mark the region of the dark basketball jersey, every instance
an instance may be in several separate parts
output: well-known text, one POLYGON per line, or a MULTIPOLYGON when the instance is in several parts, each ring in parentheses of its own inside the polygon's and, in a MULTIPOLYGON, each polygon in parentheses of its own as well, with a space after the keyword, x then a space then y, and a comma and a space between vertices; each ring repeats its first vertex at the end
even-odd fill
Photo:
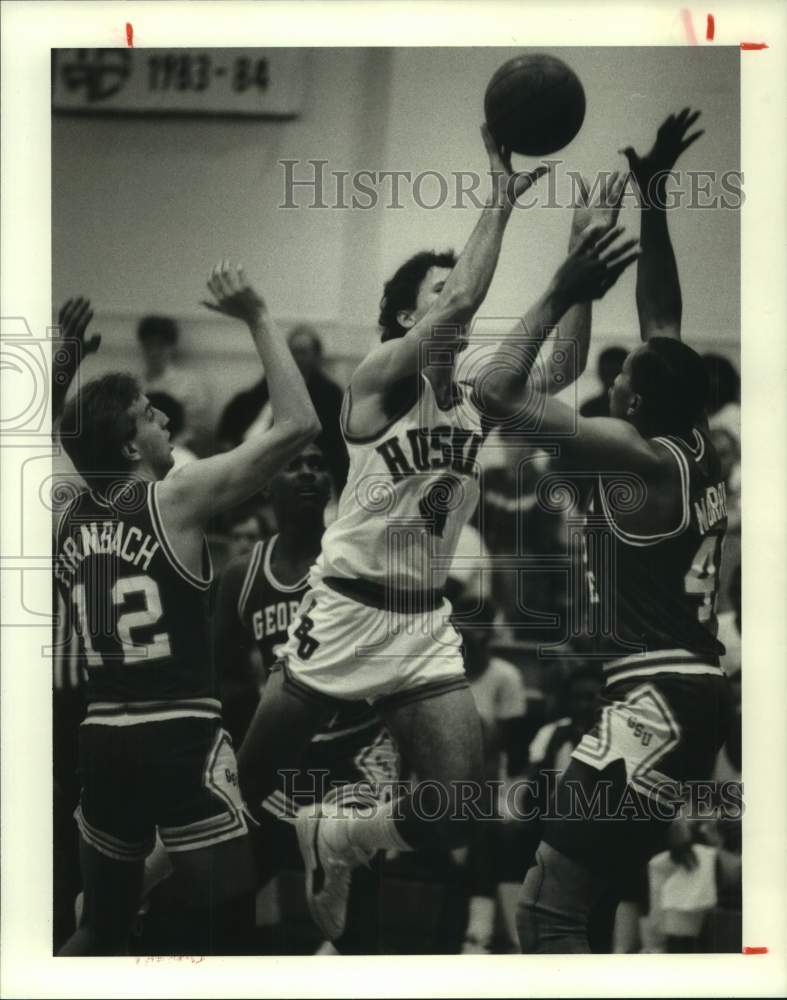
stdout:
POLYGON ((142 721, 146 713, 160 717, 160 713, 219 716, 209 629, 209 593, 212 571, 206 540, 204 544, 203 577, 196 576, 182 564, 168 542, 157 504, 158 483, 133 482, 107 499, 88 491, 81 492, 63 511, 55 540, 54 574, 68 610, 69 620, 80 638, 87 674, 88 721, 142 721))
MULTIPOLYGON (((295 617, 307 589, 307 576, 293 585, 286 586, 274 576, 271 566, 271 559, 278 535, 257 544, 253 549, 238 603, 238 610, 242 624, 250 631, 260 651, 266 672, 271 670, 277 658, 277 649, 286 642, 288 627, 295 617)), ((383 724, 369 704, 365 702, 347 702, 313 737, 313 743, 329 742, 344 745, 345 737, 350 746, 364 745, 370 742, 383 724)))
MULTIPOLYGON (((631 657, 634 664, 642 653, 673 651, 682 653, 684 664, 696 659, 713 665, 725 649, 717 639, 716 607, 719 585, 719 572, 727 521, 725 488, 717 456, 706 434, 695 428, 690 444, 677 437, 661 437, 652 439, 670 452, 679 469, 682 495, 680 521, 670 530, 638 534, 622 529, 615 517, 631 498, 615 484, 614 473, 596 479, 585 523, 584 543, 590 631, 596 641, 598 651, 608 658, 631 657)), ((654 658, 645 656, 642 661, 652 668, 654 658)))

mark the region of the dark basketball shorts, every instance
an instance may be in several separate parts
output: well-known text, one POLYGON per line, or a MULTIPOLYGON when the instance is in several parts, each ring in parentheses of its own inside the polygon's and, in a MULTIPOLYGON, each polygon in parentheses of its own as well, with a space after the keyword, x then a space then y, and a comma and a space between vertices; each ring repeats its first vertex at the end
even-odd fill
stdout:
POLYGON ((542 819, 542 839, 566 855, 607 875, 616 872, 625 878, 664 846, 669 823, 697 796, 700 784, 710 781, 716 757, 729 730, 731 706, 727 679, 718 668, 715 673, 689 675, 662 673, 657 676, 630 677, 605 686, 596 722, 574 750, 570 764, 558 782, 555 804, 542 819))
POLYGON ((247 824, 238 784, 236 760, 231 740, 217 719, 187 717, 132 725, 83 725, 80 730, 80 774, 82 789, 75 817, 83 839, 98 851, 117 860, 133 862, 144 859, 154 846, 156 831, 169 852, 196 850, 247 834, 247 824))

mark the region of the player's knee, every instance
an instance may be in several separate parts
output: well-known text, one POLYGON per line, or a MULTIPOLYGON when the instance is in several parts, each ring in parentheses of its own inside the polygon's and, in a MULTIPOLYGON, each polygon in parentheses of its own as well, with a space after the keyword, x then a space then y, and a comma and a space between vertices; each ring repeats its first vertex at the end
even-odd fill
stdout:
POLYGON ((431 825, 434 839, 441 847, 449 849, 464 846, 471 838, 474 824, 478 817, 478 811, 469 807, 463 784, 458 782, 448 783, 424 781, 415 788, 413 806, 417 814, 431 825))
POLYGON ((537 854, 527 872, 519 895, 516 914, 516 923, 520 949, 525 954, 531 954, 539 952, 539 892, 543 879, 543 868, 537 854))
POLYGON ((590 883, 585 873, 577 877, 578 865, 543 844, 538 850, 524 880, 517 907, 517 927, 521 951, 525 953, 583 953, 589 950, 587 942, 587 918, 591 902, 588 893, 590 883))

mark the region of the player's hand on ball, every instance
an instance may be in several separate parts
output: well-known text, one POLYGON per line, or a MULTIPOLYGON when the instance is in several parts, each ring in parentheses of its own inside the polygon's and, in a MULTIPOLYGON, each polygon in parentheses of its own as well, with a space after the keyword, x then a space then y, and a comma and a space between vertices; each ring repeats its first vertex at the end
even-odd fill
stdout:
POLYGON ((616 282, 620 276, 639 256, 636 239, 621 240, 624 231, 623 227, 617 226, 610 230, 603 223, 595 223, 583 232, 576 246, 569 254, 557 272, 553 281, 552 291, 568 306, 601 298, 616 282))
POLYGON ((481 127, 482 136, 489 159, 493 190, 493 203, 499 206, 512 208, 515 202, 541 177, 549 171, 550 167, 542 165, 529 172, 517 172, 513 170, 511 159, 511 150, 498 146, 485 122, 481 127))
POLYGON ((616 226, 620 212, 622 195, 625 189, 627 177, 621 178, 619 170, 610 175, 602 177, 597 197, 591 204, 590 191, 586 178, 580 175, 577 179, 577 198, 572 219, 571 233, 569 243, 569 250, 573 250, 588 227, 594 225, 600 225, 604 231, 616 226))
POLYGON ((619 151, 627 158, 631 172, 635 179, 642 195, 650 201, 660 195, 666 182, 666 173, 671 170, 682 153, 705 133, 703 128, 688 134, 701 114, 699 110, 693 111, 689 108, 685 108, 678 114, 669 116, 659 127, 654 145, 646 155, 641 156, 630 146, 619 151))
POLYGON ((214 298, 213 302, 205 300, 201 301, 205 307, 221 314, 244 321, 252 327, 266 311, 265 301, 248 282, 242 267, 233 268, 226 259, 220 263, 215 265, 207 281, 207 286, 214 298))

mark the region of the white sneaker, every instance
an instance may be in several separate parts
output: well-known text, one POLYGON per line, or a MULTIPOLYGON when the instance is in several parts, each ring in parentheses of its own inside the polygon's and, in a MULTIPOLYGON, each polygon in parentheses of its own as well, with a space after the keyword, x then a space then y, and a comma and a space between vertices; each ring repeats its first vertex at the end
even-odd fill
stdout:
POLYGON ((346 816, 324 815, 320 806, 301 808, 296 819, 296 830, 306 873, 306 899, 312 918, 329 941, 336 941, 345 930, 349 892, 353 868, 361 864, 368 864, 369 858, 349 841, 349 822, 346 816))

